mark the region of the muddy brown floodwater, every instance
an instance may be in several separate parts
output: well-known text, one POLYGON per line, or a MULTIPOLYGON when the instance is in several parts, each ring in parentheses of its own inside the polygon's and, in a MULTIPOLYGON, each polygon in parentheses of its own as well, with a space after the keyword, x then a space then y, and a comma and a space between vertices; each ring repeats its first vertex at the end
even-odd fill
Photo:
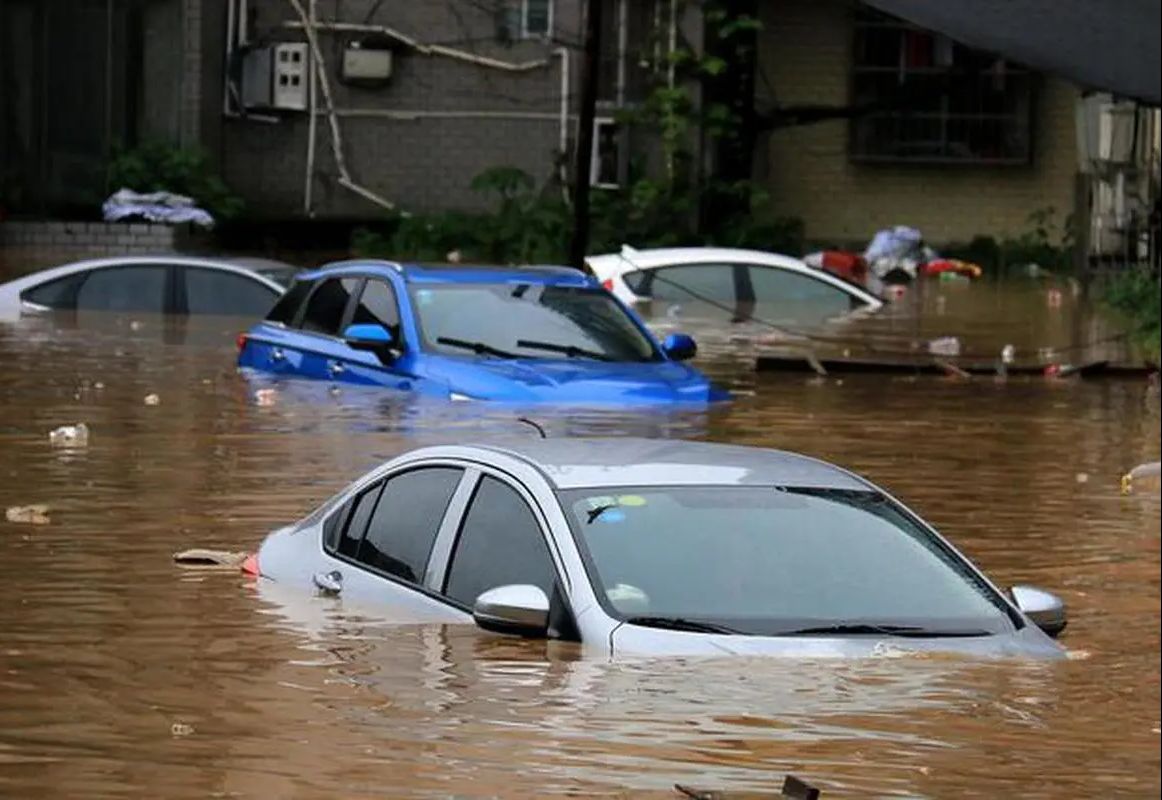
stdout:
POLYGON ((1070 608, 1066 662, 1038 663, 896 658, 827 663, 777 660, 593 660, 562 644, 506 640, 465 627, 408 627, 227 572, 183 570, 170 555, 189 546, 253 549, 267 530, 298 517, 367 467, 420 441, 522 432, 513 417, 301 385, 279 392, 273 406, 254 402, 254 385, 233 370, 235 320, 174 324, 144 317, 77 325, 67 320, 33 320, 0 328, 0 506, 48 504, 48 525, 0 521, 0 795, 7 797, 299 798, 533 796, 675 797, 674 782, 739 796, 772 795, 789 771, 839 796, 1080 798, 1159 796, 1160 519, 1158 493, 1120 495, 1118 476, 1139 462, 1159 458, 1159 391, 1145 380, 954 380, 720 375, 743 392, 735 404, 706 413, 665 416, 541 415, 553 435, 630 432, 791 448, 840 462, 880 482, 935 523, 1002 585, 1029 582, 1061 593, 1070 608), (52 448, 47 431, 77 421, 90 426, 87 448, 52 448))

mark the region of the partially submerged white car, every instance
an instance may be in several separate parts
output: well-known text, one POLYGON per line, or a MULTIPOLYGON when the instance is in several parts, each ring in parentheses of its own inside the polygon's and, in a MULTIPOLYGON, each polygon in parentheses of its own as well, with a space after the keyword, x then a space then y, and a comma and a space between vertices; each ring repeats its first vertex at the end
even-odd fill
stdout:
POLYGON ((621 438, 617 439, 529 439, 511 443, 422 447, 395 458, 361 477, 303 520, 269 534, 246 570, 267 579, 348 600, 357 607, 375 605, 409 620, 476 624, 489 631, 577 641, 596 654, 706 655, 741 654, 813 657, 855 657, 945 650, 967 655, 1060 658, 1064 651, 1052 640, 1066 625, 1064 605, 1054 595, 1026 586, 1002 592, 930 526, 868 481, 829 463, 786 452, 694 442, 621 438))
POLYGON ((698 247, 639 250, 626 246, 619 253, 589 256, 586 260, 591 270, 609 291, 628 304, 662 303, 667 306, 685 305, 694 310, 700 303, 708 308, 716 305, 733 312, 736 318, 798 319, 802 321, 819 321, 859 311, 875 311, 883 306, 883 301, 865 288, 788 256, 747 249, 698 247))
POLYGON ((26 275, 0 285, 0 319, 16 320, 23 315, 54 311, 75 312, 134 312, 185 315, 202 314, 262 317, 282 294, 296 268, 282 262, 252 258, 208 258, 170 254, 155 255, 123 256, 78 261, 26 275))

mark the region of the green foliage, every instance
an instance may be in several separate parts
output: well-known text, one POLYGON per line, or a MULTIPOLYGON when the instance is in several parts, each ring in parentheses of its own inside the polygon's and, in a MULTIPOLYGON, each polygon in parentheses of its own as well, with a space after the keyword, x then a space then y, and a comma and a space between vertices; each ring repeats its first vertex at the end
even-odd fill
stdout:
POLYGON ((108 165, 107 181, 111 191, 126 188, 139 192, 166 191, 190 197, 220 220, 234 219, 244 211, 244 203, 226 184, 214 170, 205 152, 199 149, 183 148, 161 141, 147 142, 134 149, 117 152, 108 165))
POLYGON ((938 249, 942 256, 978 263, 987 275, 1000 277, 1019 272, 1029 265, 1034 263, 1042 269, 1057 272, 1068 272, 1072 267, 1073 239, 1068 221, 1059 231, 1055 223, 1055 211, 1051 206, 1033 211, 1028 218, 1029 229, 1016 236, 1006 237, 999 240, 987 235, 976 236, 969 243, 955 243, 938 249))
MULTIPOLYGON (((691 133, 697 125, 710 137, 735 137, 741 123, 739 113, 724 103, 709 103, 699 110, 690 89, 694 82, 728 78, 733 63, 722 54, 753 46, 747 41, 762 24, 752 16, 728 13, 722 4, 711 0, 702 7, 710 34, 729 45, 717 55, 701 55, 682 45, 654 65, 656 82, 641 105, 617 112, 618 123, 654 133, 660 145, 663 168, 659 176, 649 176, 641 164, 631 163, 627 184, 615 190, 601 189, 591 194, 589 253, 616 251, 626 243, 640 248, 708 244, 760 248, 795 254, 802 252, 803 228, 801 220, 777 217, 764 193, 757 191, 749 181, 732 183, 698 177, 691 133), (704 208, 732 209, 728 214, 719 214, 713 231, 700 229, 704 208)), ((490 168, 473 179, 470 188, 489 199, 490 212, 451 212, 395 217, 378 231, 357 231, 352 246, 358 255, 443 262, 454 250, 465 261, 500 263, 564 263, 572 228, 571 210, 558 186, 537 187, 532 177, 513 167, 490 168)))
POLYGON ((1115 276, 1104 286, 1102 297, 1105 304, 1129 323, 1131 339, 1154 364, 1158 364, 1162 345, 1162 324, 1159 319, 1162 314, 1162 292, 1157 274, 1142 270, 1135 270, 1115 276))

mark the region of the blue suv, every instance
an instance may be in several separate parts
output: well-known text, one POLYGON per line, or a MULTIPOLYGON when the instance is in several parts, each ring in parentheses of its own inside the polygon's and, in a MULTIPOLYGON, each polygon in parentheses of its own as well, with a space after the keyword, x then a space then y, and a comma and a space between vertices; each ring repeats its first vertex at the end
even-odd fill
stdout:
POLYGON ((590 405, 704 404, 728 397, 697 370, 683 362, 696 354, 692 338, 674 333, 659 345, 640 320, 589 276, 568 268, 516 268, 420 266, 361 260, 336 263, 300 275, 267 316, 239 339, 238 366, 279 377, 298 377, 383 387, 459 400, 501 401, 519 404, 548 402, 590 405))

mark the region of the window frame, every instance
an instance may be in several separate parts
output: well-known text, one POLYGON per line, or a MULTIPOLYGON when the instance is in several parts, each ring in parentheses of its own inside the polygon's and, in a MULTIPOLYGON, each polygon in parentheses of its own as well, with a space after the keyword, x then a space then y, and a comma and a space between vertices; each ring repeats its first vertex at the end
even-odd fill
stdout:
POLYGON ((548 40, 552 38, 554 29, 555 5, 555 0, 544 0, 546 7, 546 28, 543 32, 539 31, 530 31, 528 26, 530 5, 530 0, 520 0, 520 38, 526 40, 548 40))
MULTIPOLYGON (((173 291, 174 313, 189 315, 187 275, 190 270, 202 270, 219 275, 228 275, 251 283, 269 292, 272 298, 270 306, 266 313, 270 313, 282 296, 261 280, 246 272, 207 265, 187 264, 178 264, 173 291)), ((231 316, 223 312, 198 312, 202 314, 231 316)))
MULTIPOLYGON (((859 143, 861 127, 876 119, 894 118, 898 121, 907 117, 907 111, 888 111, 850 119, 847 125, 847 160, 855 165, 974 167, 1028 168, 1034 164, 1034 144, 1037 134, 1038 74, 1025 66, 997 56, 997 61, 1004 63, 1003 75, 1008 79, 1025 80, 1026 84, 1021 90, 1025 103, 1025 110, 1014 114, 981 112, 956 115, 977 122, 989 119, 1007 119, 1009 124, 1023 127, 1024 145, 1019 155, 1003 155, 994 157, 973 155, 962 157, 943 154, 920 154, 914 155, 886 152, 871 152, 859 143)), ((867 30, 892 29, 900 31, 901 43, 898 47, 901 58, 904 50, 902 36, 909 31, 940 37, 940 33, 873 9, 853 11, 850 39, 852 56, 848 68, 848 93, 853 103, 859 101, 858 86, 860 76, 897 69, 904 75, 940 74, 943 70, 951 73, 952 67, 883 67, 859 62, 861 44, 867 30)), ((946 109, 940 115, 942 130, 942 150, 947 153, 950 140, 945 126, 952 116, 946 109)), ((979 49, 952 43, 971 53, 988 53, 979 49)), ((950 96, 947 89, 942 97, 950 96)), ((982 70, 977 77, 985 77, 982 70)), ((923 112, 930 116, 935 112, 923 112)), ((877 94, 876 100, 884 97, 877 94)))
MULTIPOLYGON (((362 302, 362 296, 372 281, 385 284, 390 291, 395 304, 396 318, 393 347, 398 351, 407 351, 407 338, 405 334, 404 315, 404 309, 400 301, 400 292, 394 282, 382 275, 358 275, 362 280, 344 312, 340 327, 340 331, 344 330, 351 324, 355 314, 362 302)), ((302 306, 305 310, 306 301, 302 306)))
POLYGON ((552 528, 546 515, 535 497, 519 479, 504 471, 487 465, 475 464, 472 482, 465 492, 464 502, 454 526, 448 532, 442 529, 434 545, 429 565, 431 583, 436 589, 442 601, 454 608, 471 613, 472 609, 461 604, 443 593, 450 569, 471 505, 484 478, 491 477, 514 490, 532 513, 549 554, 563 600, 569 607, 568 611, 572 615, 572 583, 559 545, 552 533, 552 528))
POLYGON ((301 334, 314 336, 339 342, 343 342, 342 333, 348 325, 353 315, 355 306, 367 279, 365 275, 361 273, 327 275, 317 278, 295 314, 292 324, 288 327, 301 334), (320 331, 303 329, 306 312, 314 296, 327 282, 332 281, 340 282, 349 279, 353 279, 357 281, 355 288, 350 292, 339 320, 339 324, 336 333, 324 333, 320 331))
POLYGON ((80 294, 84 287, 95 274, 111 271, 144 267, 164 270, 162 289, 162 304, 160 309, 154 310, 115 312, 111 313, 150 313, 171 314, 177 313, 178 271, 179 265, 166 260, 148 260, 110 263, 85 268, 41 282, 21 290, 19 296, 20 302, 46 311, 69 312, 110 313, 107 309, 79 309, 77 303, 80 294), (73 282, 68 291, 68 304, 56 307, 46 306, 25 297, 29 294, 49 284, 73 282))
MULTIPOLYGON (((433 567, 439 554, 440 541, 447 537, 447 530, 452 524, 459 525, 471 495, 470 491, 475 485, 475 471, 472 465, 452 459, 431 459, 407 463, 387 473, 377 475, 353 489, 330 515, 320 522, 319 547, 325 555, 358 569, 365 573, 422 593, 432 598, 446 602, 446 598, 438 591, 431 588, 433 567), (412 582, 392 573, 381 570, 352 556, 341 553, 338 546, 345 534, 355 507, 355 500, 368 491, 380 492, 368 518, 368 525, 374 516, 382 497, 382 490, 388 481, 407 473, 431 468, 453 468, 461 470, 461 476, 445 508, 420 582, 412 582), (334 546, 326 539, 327 527, 334 524, 334 546), (336 523, 331 523, 331 517, 338 517, 336 523)), ((360 547, 366 535, 366 527, 358 539, 360 547)))

